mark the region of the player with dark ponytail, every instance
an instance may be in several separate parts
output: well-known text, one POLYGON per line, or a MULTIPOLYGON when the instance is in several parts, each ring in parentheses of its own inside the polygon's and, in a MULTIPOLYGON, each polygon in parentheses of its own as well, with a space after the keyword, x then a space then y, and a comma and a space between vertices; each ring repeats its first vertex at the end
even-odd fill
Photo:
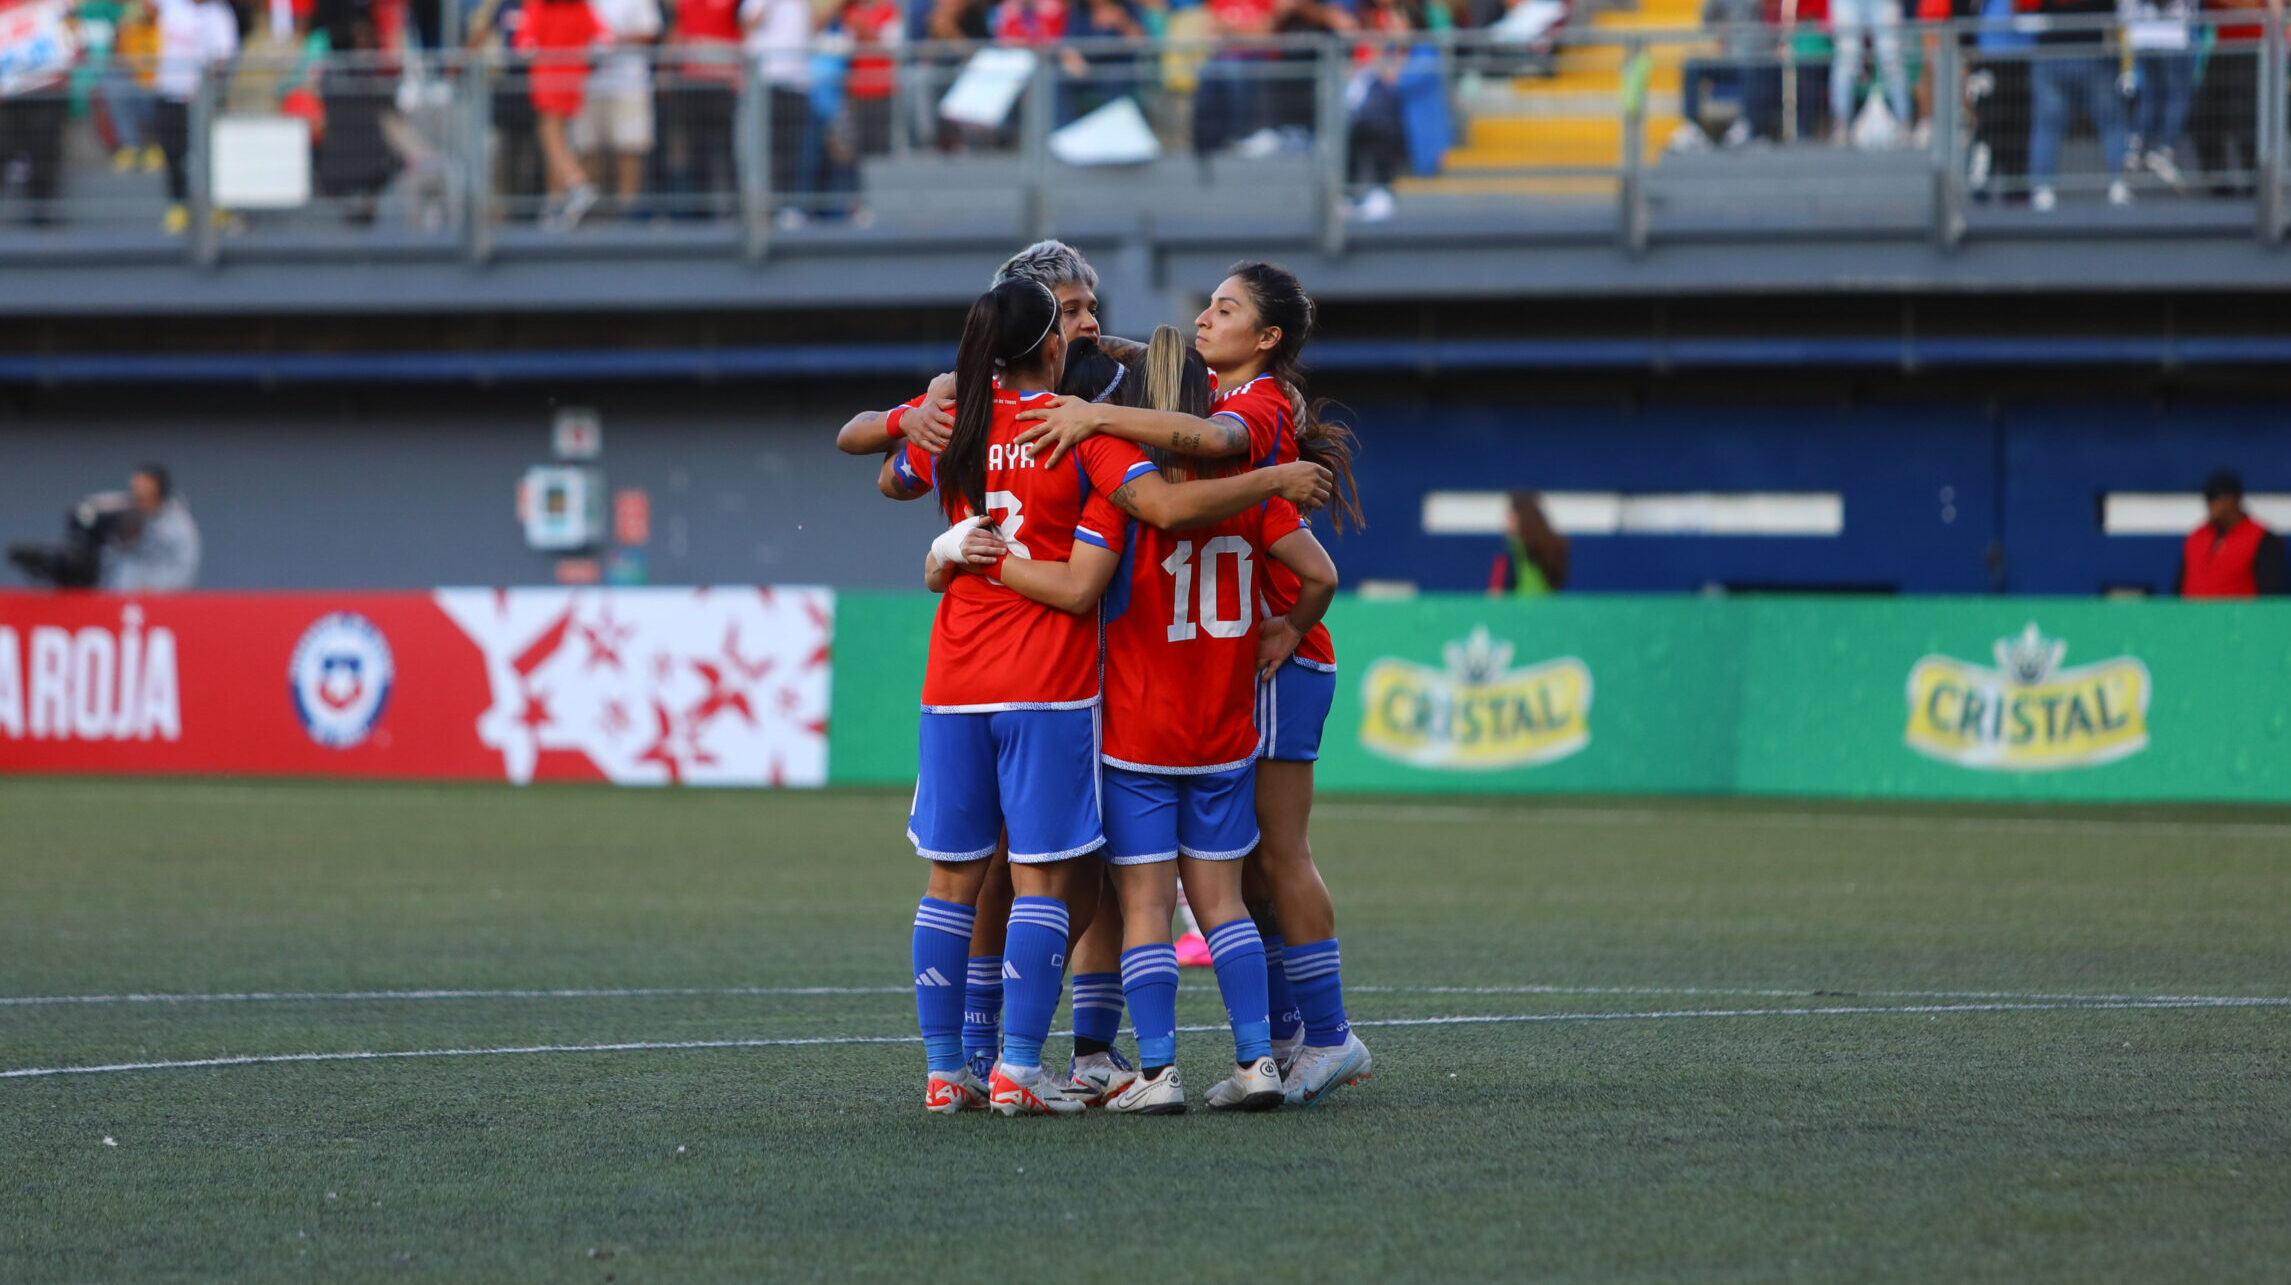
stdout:
MULTIPOLYGON (((1276 560, 1267 562, 1260 650, 1271 673, 1259 680, 1257 805, 1262 840, 1249 865, 1251 900, 1267 950, 1276 1054, 1286 1065, 1285 1088, 1290 1105, 1311 1105, 1333 1089, 1368 1076, 1371 1057, 1346 1020, 1333 903, 1312 859, 1308 831, 1319 743, 1334 696, 1336 659, 1327 628, 1317 622, 1300 634, 1289 621, 1300 591, 1296 575, 1276 560)), ((1246 427, 1251 459, 1262 466, 1300 459, 1324 464, 1340 481, 1332 518, 1338 532, 1364 525, 1352 469, 1354 434, 1304 391, 1301 353, 1314 325, 1314 305, 1294 274, 1276 265, 1251 261, 1235 264, 1196 322, 1195 346, 1218 376, 1220 392, 1211 417, 1246 427)))
POLYGON ((1061 991, 1076 859, 1103 847, 1094 725, 1100 697, 1097 599, 1113 572, 1125 512, 1161 526, 1221 520, 1277 494, 1309 502, 1325 499, 1332 481, 1313 464, 1179 486, 1165 482, 1137 448, 1111 438, 1085 443, 1064 467, 1041 464, 1015 440, 1021 409, 1050 398, 1067 355, 1050 289, 1024 279, 1002 282, 972 304, 959 347, 955 426, 937 458, 911 442, 893 463, 904 488, 936 487, 953 526, 933 547, 925 579, 945 594, 934 623, 923 689, 918 786, 907 833, 933 870, 912 931, 918 1013, 929 1062, 925 1107, 943 1113, 989 1106, 1004 1114, 1070 1114, 1084 1105, 1041 1071, 1041 1048, 1061 991), (1001 1055, 984 1086, 967 1064, 962 1044, 966 962, 988 860, 1006 832, 1014 897, 1004 948, 1005 1020, 1001 1055))

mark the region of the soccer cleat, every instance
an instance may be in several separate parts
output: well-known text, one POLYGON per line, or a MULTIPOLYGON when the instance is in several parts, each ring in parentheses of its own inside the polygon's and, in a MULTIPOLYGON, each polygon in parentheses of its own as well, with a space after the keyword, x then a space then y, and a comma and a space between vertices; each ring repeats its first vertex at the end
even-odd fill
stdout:
POLYGON ((1067 1093, 1082 1100, 1089 1107, 1104 1107, 1136 1078, 1136 1071, 1116 1049, 1095 1053, 1073 1059, 1069 1069, 1067 1093))
POLYGON ((1185 1093, 1178 1070, 1172 1066, 1165 1068, 1159 1078, 1149 1079, 1141 1074, 1133 1075, 1126 1086, 1106 1102, 1105 1109, 1112 1113, 1151 1115, 1182 1114, 1186 1109, 1185 1093))
POLYGON ((1245 1066, 1238 1066, 1232 1075, 1213 1086, 1206 1095, 1206 1103, 1213 1110, 1265 1111, 1281 1106, 1285 1099, 1283 1082, 1275 1059, 1267 1055, 1245 1066))
POLYGON ((992 1110, 1004 1116, 1031 1115, 1072 1115, 1084 1111, 1084 1101, 1070 1095, 1038 1067, 1020 1070, 998 1062, 988 1082, 989 1102, 992 1110))
POLYGON ((1300 1026, 1298 1034, 1287 1039, 1274 1039, 1271 1043, 1271 1051, 1281 1077, 1285 1080, 1304 1050, 1304 1037, 1300 1026))
POLYGON ((1173 942, 1179 967, 1214 967, 1213 955, 1203 935, 1197 932, 1187 932, 1173 942))
POLYGON ((1309 1107, 1320 1103, 1338 1086, 1358 1083, 1370 1077, 1372 1061, 1368 1050, 1357 1036, 1348 1032, 1344 1045, 1329 1047, 1306 1047, 1284 1083, 1285 1103, 1293 1107, 1309 1107))
POLYGON ((931 1072, 927 1080, 925 1106, 931 1113, 948 1114, 987 1109, 987 1087, 966 1067, 950 1072, 931 1072))

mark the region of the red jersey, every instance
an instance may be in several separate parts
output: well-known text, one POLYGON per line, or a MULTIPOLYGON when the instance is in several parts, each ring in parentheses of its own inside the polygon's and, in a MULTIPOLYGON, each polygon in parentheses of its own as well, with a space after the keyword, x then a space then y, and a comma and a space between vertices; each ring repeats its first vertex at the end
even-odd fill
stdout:
POLYGON ((740 68, 739 44, 743 36, 738 16, 739 0, 679 0, 675 7, 675 19, 670 44, 684 48, 694 55, 681 68, 686 79, 730 84, 738 81, 740 68))
MULTIPOLYGON (((1070 614, 1028 599, 986 575, 954 576, 936 614, 922 694, 925 712, 958 713, 1089 707, 1100 700, 1098 613, 1070 614)), ((1019 393, 996 389, 987 456, 985 494, 989 515, 1016 555, 1051 561, 1067 561, 1077 540, 1118 550, 1126 517, 1106 498, 1123 484, 1154 468, 1137 446, 1111 437, 1088 438, 1054 469, 1037 466, 1033 444, 1017 445, 1018 411, 1053 396, 1048 392, 1019 393)), ((910 441, 897 460, 897 471, 912 484, 935 482, 936 459, 910 441)))
POLYGON ((993 36, 999 43, 1011 45, 1039 45, 1053 42, 1063 37, 1067 27, 1067 14, 1064 0, 1006 0, 994 8, 990 21, 993 36))
POLYGON ((1277 497, 1214 526, 1171 533, 1134 525, 1126 602, 1110 603, 1105 636, 1107 666, 1104 762, 1120 768, 1153 773, 1188 774, 1228 771, 1253 759, 1260 735, 1254 723, 1257 586, 1274 563, 1265 553, 1274 543, 1305 526, 1295 507, 1277 497))
POLYGON ((844 24, 855 45, 847 79, 847 94, 853 99, 883 99, 891 96, 895 82, 895 65, 893 59, 876 52, 900 43, 903 37, 904 13, 892 0, 856 0, 843 11, 844 24))
MULTIPOLYGON (((1270 375, 1261 375, 1229 393, 1217 394, 1212 401, 1212 417, 1226 417, 1242 425, 1249 432, 1249 454, 1254 467, 1268 467, 1297 461, 1299 457, 1292 406, 1282 385, 1270 375)), ((1259 582, 1263 617, 1284 614, 1295 605, 1300 587, 1299 579, 1286 567, 1269 559, 1259 582)), ((1294 658, 1309 667, 1332 673, 1337 668, 1332 641, 1324 624, 1318 623, 1302 639, 1294 658)))
POLYGON ((609 33, 585 0, 543 0, 527 6, 517 37, 518 45, 536 52, 529 73, 530 94, 539 109, 563 116, 579 112, 589 70, 585 53, 609 33))

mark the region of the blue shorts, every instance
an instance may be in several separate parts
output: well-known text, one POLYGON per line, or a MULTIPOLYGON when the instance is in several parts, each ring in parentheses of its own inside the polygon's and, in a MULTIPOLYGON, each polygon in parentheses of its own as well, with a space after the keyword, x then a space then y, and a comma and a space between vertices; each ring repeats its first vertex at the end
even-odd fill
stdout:
POLYGON ((1021 864, 1057 861, 1086 854, 1104 845, 1099 789, 1097 709, 1019 710, 984 713, 922 713, 920 732, 920 771, 907 834, 920 857, 958 863, 990 856, 1007 830, 1010 860, 1021 864))
POLYGON ((1217 773, 1185 774, 1148 773, 1109 766, 1104 769, 1106 858, 1116 865, 1141 865, 1175 860, 1180 855, 1206 860, 1237 860, 1257 846, 1259 832, 1255 807, 1255 762, 1217 773))
POLYGON ((1315 761, 1337 685, 1334 670, 1321 670, 1293 658, 1279 668, 1271 681, 1258 680, 1255 721, 1261 735, 1256 758, 1289 761, 1315 761))

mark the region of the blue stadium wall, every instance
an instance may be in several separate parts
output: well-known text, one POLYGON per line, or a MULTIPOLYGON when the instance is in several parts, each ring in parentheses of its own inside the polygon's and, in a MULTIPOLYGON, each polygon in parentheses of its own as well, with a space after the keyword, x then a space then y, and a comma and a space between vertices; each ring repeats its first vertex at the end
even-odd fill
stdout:
MULTIPOLYGON (((2273 402, 2028 401, 1835 404, 1538 402, 1532 376, 1521 376, 1517 400, 1353 397, 1371 529, 1331 543, 1348 580, 1400 579, 1443 590, 1481 587, 1498 544, 1490 537, 1430 536, 1421 529, 1422 496, 1433 489, 1836 491, 1844 497, 1845 529, 1839 538, 1577 538, 1573 588, 1597 591, 1692 591, 1710 587, 2090 594, 2115 585, 2169 589, 2176 555, 2173 540, 2102 535, 2097 497, 2108 490, 2192 490, 2211 468, 2239 467, 2252 490, 2291 490, 2291 437, 2277 428, 2291 405, 2273 402)), ((549 582, 556 562, 524 548, 513 514, 514 485, 527 466, 548 461, 552 399, 535 391, 442 386, 410 389, 46 390, 0 406, 0 541, 51 538, 72 498, 119 483, 132 463, 151 458, 171 465, 206 534, 209 588, 383 587, 549 582)), ((824 380, 750 385, 635 384, 589 388, 563 398, 603 412, 608 485, 645 488, 653 501, 648 570, 653 583, 765 582, 907 587, 936 520, 927 505, 893 505, 872 496, 873 465, 833 450, 832 431, 854 407, 887 405, 903 392, 896 381, 824 380)))

